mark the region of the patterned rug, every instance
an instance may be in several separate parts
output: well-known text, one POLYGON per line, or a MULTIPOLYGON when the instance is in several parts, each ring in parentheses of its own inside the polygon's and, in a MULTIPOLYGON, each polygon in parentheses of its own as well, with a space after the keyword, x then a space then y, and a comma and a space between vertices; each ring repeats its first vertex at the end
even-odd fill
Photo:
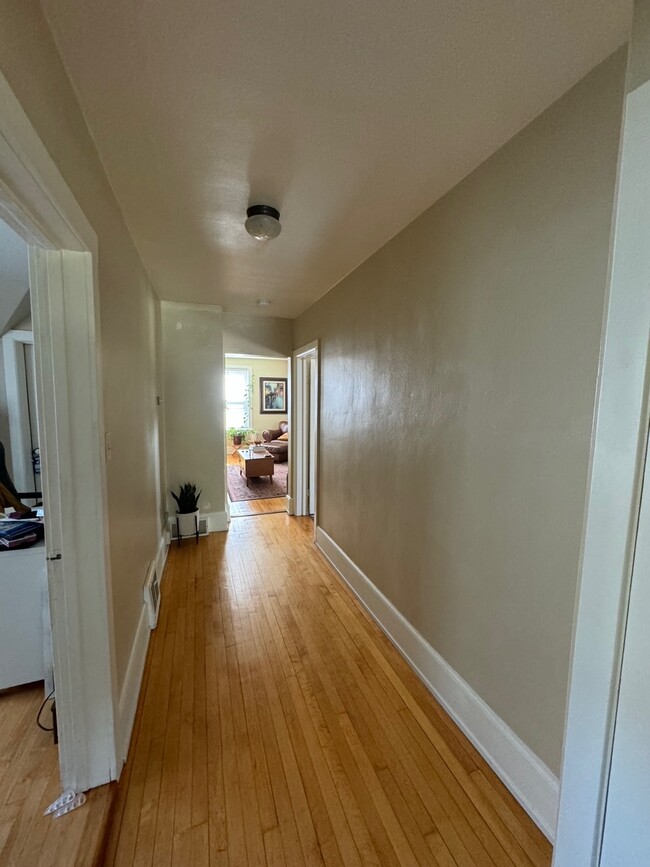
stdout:
POLYGON ((282 463, 274 465, 274 473, 272 482, 268 477, 249 478, 249 486, 246 485, 246 479, 240 473, 238 466, 232 465, 227 466, 227 483, 229 496, 232 502, 260 499, 284 497, 287 493, 287 481, 288 463, 282 463))

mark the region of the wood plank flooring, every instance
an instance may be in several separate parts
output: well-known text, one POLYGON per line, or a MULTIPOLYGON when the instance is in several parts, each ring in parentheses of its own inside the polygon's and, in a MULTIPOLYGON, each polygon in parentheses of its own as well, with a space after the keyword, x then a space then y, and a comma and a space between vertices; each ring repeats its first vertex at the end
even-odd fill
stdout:
POLYGON ((551 863, 551 846, 320 556, 312 543, 313 524, 307 519, 270 515, 233 522, 230 530, 169 551, 159 626, 152 636, 130 755, 120 782, 105 860, 106 865, 234 865, 396 865, 545 867, 551 863))
POLYGON ((232 518, 245 517, 249 517, 279 513, 286 513, 286 501, 280 497, 261 499, 244 501, 230 502, 230 512, 232 518))
MULTIPOLYGON (((96 788, 87 794, 88 802, 75 811, 58 819, 43 816, 44 809, 61 794, 57 750, 50 734, 40 730, 34 721, 43 698, 43 684, 39 683, 0 692, 0 866, 9 867, 94 867, 106 828, 115 785, 96 788)), ((49 714, 45 713, 43 719, 45 724, 49 724, 49 714)))
MULTIPOLYGON (((286 502, 283 498, 277 497, 272 498, 233 502, 229 500, 231 517, 248 517, 258 515, 276 513, 286 513, 286 502)), ((239 466, 239 460, 236 454, 227 456, 227 465, 239 466)))

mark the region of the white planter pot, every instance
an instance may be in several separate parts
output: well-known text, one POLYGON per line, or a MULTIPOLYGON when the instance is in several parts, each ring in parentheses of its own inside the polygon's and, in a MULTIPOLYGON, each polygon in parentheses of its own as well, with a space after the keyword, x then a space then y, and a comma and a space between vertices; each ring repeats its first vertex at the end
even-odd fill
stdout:
POLYGON ((192 513, 181 514, 177 512, 178 530, 180 538, 181 537, 196 535, 199 515, 199 509, 192 513))

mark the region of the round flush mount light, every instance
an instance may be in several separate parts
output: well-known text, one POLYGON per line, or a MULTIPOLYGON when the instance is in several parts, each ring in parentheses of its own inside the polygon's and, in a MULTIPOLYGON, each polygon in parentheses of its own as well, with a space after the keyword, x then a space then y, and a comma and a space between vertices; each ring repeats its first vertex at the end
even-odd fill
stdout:
POLYGON ((281 231, 281 225, 279 221, 280 215, 279 210, 267 205, 253 205, 247 209, 247 219, 245 223, 246 230, 250 235, 258 240, 267 241, 278 237, 281 231))
POLYGON ((257 300, 257 306, 262 307, 266 307, 270 306, 271 302, 269 299, 263 298, 261 298, 257 300))

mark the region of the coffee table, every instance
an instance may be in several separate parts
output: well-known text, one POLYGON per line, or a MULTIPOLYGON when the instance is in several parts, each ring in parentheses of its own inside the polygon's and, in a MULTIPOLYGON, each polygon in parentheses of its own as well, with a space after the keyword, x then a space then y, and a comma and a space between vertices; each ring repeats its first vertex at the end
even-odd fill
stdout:
POLYGON ((245 476, 247 487, 250 487, 249 480, 252 478, 268 476, 271 481, 274 473, 274 460, 272 455, 265 450, 260 452, 254 452, 251 448, 238 449, 238 453, 240 464, 240 475, 245 476))

